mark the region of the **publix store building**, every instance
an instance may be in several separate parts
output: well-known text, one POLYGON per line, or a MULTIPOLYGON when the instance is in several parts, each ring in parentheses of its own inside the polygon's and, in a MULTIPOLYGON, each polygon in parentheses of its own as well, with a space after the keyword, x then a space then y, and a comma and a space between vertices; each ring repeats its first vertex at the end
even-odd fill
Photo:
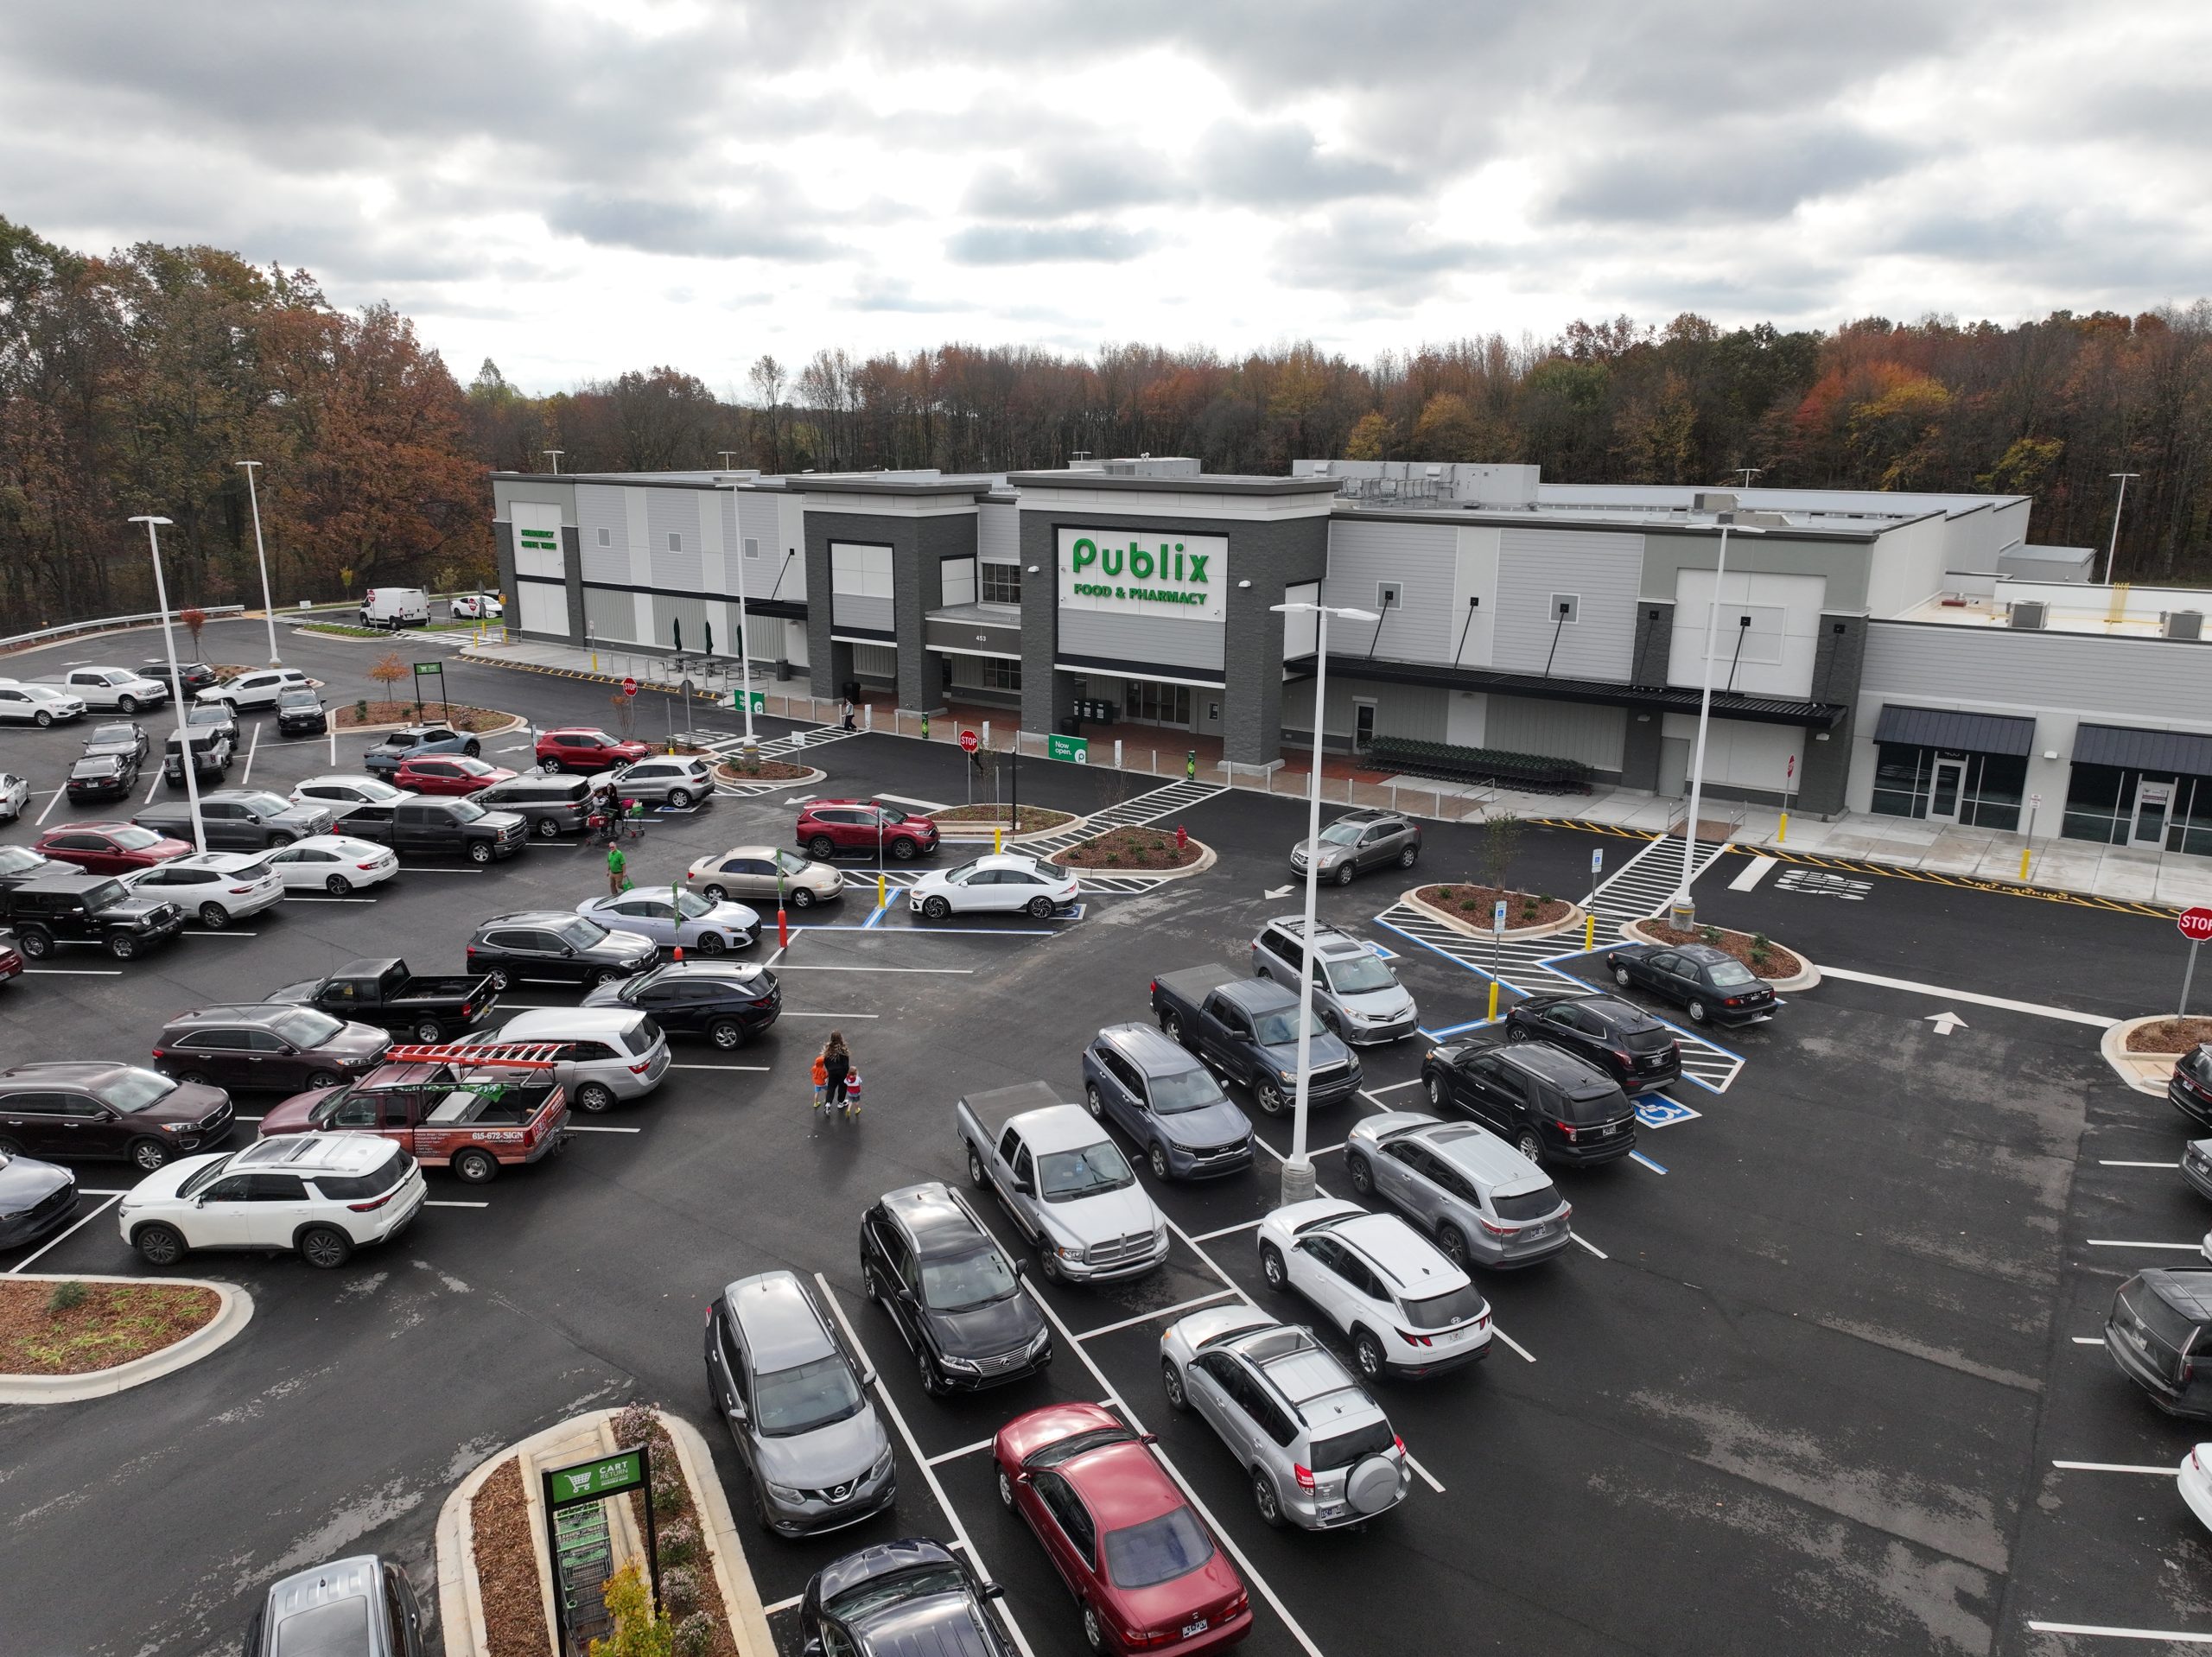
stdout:
POLYGON ((1230 763, 1263 767, 1313 743, 1351 752, 1388 737, 1577 762, 1601 785, 1675 795, 1685 792, 1709 630, 1714 690, 1706 791, 1830 816, 1845 810, 2212 853, 2212 646, 2201 623, 2212 594, 2094 586, 2088 552, 2030 543, 2028 497, 1545 484, 1533 467, 1301 460, 1287 478, 1204 474, 1193 460, 1147 457, 1009 473, 494 475, 502 583, 524 635, 637 652, 685 648, 733 657, 741 589, 753 657, 802 694, 890 697, 900 709, 996 708, 1034 734, 1111 723, 1118 735, 1207 738, 1230 763), (1313 708, 1316 627, 1273 606, 1313 598, 1380 617, 1332 626, 1325 708, 1313 708))

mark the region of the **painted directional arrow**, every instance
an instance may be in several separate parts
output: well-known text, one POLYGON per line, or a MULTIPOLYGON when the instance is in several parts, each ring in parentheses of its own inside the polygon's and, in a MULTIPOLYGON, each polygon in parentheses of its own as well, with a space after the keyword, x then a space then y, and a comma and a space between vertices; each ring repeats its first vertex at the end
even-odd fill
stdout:
POLYGON ((1294 889, 1293 886, 1286 885, 1281 886, 1266 890, 1262 895, 1268 899, 1276 899, 1287 896, 1294 889))
POLYGON ((810 793, 797 797, 786 797, 783 803, 787 805, 797 805, 805 803, 816 797, 810 793))
POLYGON ((1955 1012, 1947 1010, 1938 1013, 1926 1016, 1925 1020, 1932 1023, 1937 1034, 1947 1035, 1958 1027, 1966 1027, 1966 1021, 1955 1012))

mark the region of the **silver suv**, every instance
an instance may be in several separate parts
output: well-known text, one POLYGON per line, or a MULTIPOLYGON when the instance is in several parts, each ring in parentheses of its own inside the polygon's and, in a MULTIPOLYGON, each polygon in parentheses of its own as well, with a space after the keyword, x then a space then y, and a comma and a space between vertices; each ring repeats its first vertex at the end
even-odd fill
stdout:
MULTIPOLYGON (((623 798, 664 804, 679 811, 715 797, 712 760, 698 755, 652 756, 612 773, 614 786, 623 798)), ((595 775, 592 780, 595 787, 603 778, 595 775)))
POLYGON ((1498 1269, 1534 1264, 1562 1252, 1571 1241, 1571 1207, 1540 1168, 1499 1137, 1472 1123, 1448 1122, 1422 1113, 1390 1112, 1362 1119, 1351 1129, 1344 1153, 1348 1180, 1361 1197, 1376 1197, 1429 1232, 1444 1254, 1464 1271, 1474 1264, 1498 1269))
POLYGON ((1418 859, 1422 833, 1415 822, 1394 811, 1354 811, 1334 820, 1321 830, 1317 841, 1300 841, 1290 853, 1291 867, 1301 877, 1306 873, 1309 859, 1318 859, 1318 877, 1347 886, 1357 873, 1389 867, 1410 869, 1418 859))
POLYGON ((555 1076, 578 1109, 593 1114, 606 1112, 616 1103, 645 1096, 658 1088, 671 1058, 664 1034, 657 1022, 645 1012, 618 1006, 549 1007, 522 1010, 497 1030, 479 1030, 464 1039, 463 1045, 493 1046, 517 1044, 558 1045, 555 1076))
MULTIPOLYGON (((1326 923, 1317 923, 1313 931, 1313 1003, 1318 1016, 1329 1029, 1351 1045, 1371 1044, 1397 1040, 1413 1033, 1418 1025, 1418 1010, 1413 997, 1398 982, 1389 966, 1368 944, 1326 923)), ((1254 974, 1296 989, 1301 975, 1305 924, 1301 916, 1287 916, 1268 921, 1251 945, 1254 974)))
POLYGON ((1196 1408, 1247 1470, 1255 1506, 1266 1524, 1318 1530, 1358 1525, 1403 1501, 1409 1482, 1405 1451, 1380 1406, 1335 1357, 1301 1327, 1280 1324, 1251 1308, 1236 1307, 1198 1311, 1167 1328, 1160 1343, 1162 1379, 1169 1405, 1179 1412, 1196 1408))

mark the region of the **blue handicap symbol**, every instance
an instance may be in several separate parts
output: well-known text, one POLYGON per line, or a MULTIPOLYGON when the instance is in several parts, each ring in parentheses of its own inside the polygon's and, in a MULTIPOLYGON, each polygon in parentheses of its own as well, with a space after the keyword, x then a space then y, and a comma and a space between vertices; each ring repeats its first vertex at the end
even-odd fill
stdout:
POLYGON ((1700 1113, 1662 1095, 1654 1095, 1639 1100, 1636 1108, 1637 1119, 1646 1127, 1656 1128, 1697 1119, 1700 1113))

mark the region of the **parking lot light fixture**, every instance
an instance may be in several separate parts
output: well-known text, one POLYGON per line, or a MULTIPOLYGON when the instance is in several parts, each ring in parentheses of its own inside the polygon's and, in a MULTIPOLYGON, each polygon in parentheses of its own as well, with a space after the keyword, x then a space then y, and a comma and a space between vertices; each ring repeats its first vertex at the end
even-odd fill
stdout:
MULTIPOLYGON (((1286 614, 1313 614, 1317 619, 1316 662, 1313 702, 1303 938, 1310 940, 1315 925, 1322 759, 1325 706, 1325 679, 1329 620, 1332 616, 1355 621, 1376 621, 1376 613, 1299 600, 1270 606, 1272 612, 1286 614)), ((1301 949, 1299 1033, 1291 1155, 1284 1161, 1281 1177, 1282 1203, 1286 1205, 1313 1197, 1318 1186, 1306 1147, 1311 1070, 1311 1029, 1313 1019, 1313 949, 1301 949)))
POLYGON ((157 606, 161 615, 172 692, 175 697, 181 768, 186 783, 188 810, 196 852, 207 852, 206 831, 200 811, 196 778, 188 732, 188 707, 174 643, 173 619, 168 605, 157 535, 157 527, 172 524, 173 520, 156 515, 136 515, 128 521, 146 524, 151 556, 157 606))
POLYGON ((264 600, 264 618, 267 626, 269 647, 269 666, 275 667, 281 665, 273 617, 274 613, 261 522, 258 512, 256 471, 262 463, 255 460, 242 460, 233 464, 246 471, 252 520, 264 600))
POLYGON ((1729 533, 1755 535, 1765 533, 1758 527, 1732 523, 1732 514, 1723 514, 1719 518, 1719 541, 1713 588, 1706 627, 1698 727, 1690 771, 1690 789, 1681 886, 1669 909, 1672 924, 1686 928, 1694 921, 1694 903, 1691 891, 1701 801, 1701 789, 1713 690, 1717 619, 1721 603, 1729 533))

